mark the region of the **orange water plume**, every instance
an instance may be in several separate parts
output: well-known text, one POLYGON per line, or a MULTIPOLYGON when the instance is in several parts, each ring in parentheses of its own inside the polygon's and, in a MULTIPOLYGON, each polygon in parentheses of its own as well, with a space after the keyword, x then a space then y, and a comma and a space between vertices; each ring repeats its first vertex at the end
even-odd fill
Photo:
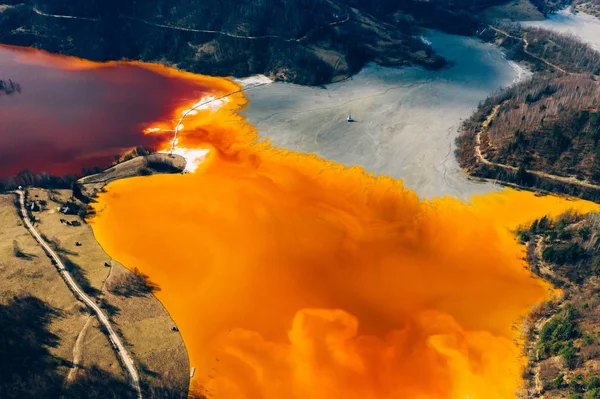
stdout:
POLYGON ((523 260, 525 250, 515 242, 510 228, 545 214, 557 214, 574 207, 584 212, 596 208, 593 204, 550 196, 538 199, 529 193, 510 190, 474 198, 470 205, 449 198, 423 203, 397 180, 368 176, 362 169, 345 167, 314 157, 270 147, 268 143, 258 142, 255 130, 237 113, 246 100, 238 93, 217 111, 203 111, 186 121, 180 140, 182 146, 210 149, 209 155, 196 174, 146 177, 115 182, 99 199, 93 227, 99 241, 110 254, 129 267, 138 267, 162 288, 158 296, 178 324, 196 370, 193 387, 209 397, 228 399, 451 399, 489 399, 514 398, 519 385, 522 362, 517 341, 519 320, 534 304, 548 296, 548 286, 530 275, 523 260))

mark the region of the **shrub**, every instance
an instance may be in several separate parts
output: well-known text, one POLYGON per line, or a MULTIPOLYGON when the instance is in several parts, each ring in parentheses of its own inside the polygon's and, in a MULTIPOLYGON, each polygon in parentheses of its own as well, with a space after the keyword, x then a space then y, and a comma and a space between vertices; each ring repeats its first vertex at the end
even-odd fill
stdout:
POLYGON ((583 226, 578 232, 579 236, 585 241, 586 240, 590 237, 591 233, 591 228, 588 226, 583 226))
POLYGON ((542 257, 544 261, 557 264, 562 265, 566 263, 573 264, 577 262, 583 258, 586 253, 585 249, 576 243, 571 243, 568 247, 555 249, 554 247, 550 246, 545 248, 542 253, 542 257))
POLYGON ((559 314, 550 319, 542 328, 540 332, 540 340, 537 346, 538 355, 542 357, 560 355, 565 361, 570 369, 574 367, 578 364, 577 350, 573 345, 573 340, 581 336, 576 320, 580 316, 574 307, 569 305, 559 314))
POLYGON ((598 389, 600 388, 600 376, 597 375, 593 375, 585 379, 585 380, 584 384, 587 390, 598 389))
POLYGON ((560 389, 564 384, 564 376, 565 375, 561 374, 553 380, 552 384, 556 389, 560 389))
POLYGON ((572 369, 576 368, 579 364, 579 359, 577 356, 577 349, 573 345, 573 341, 568 341, 567 345, 563 345, 558 354, 563 358, 568 368, 572 369))
POLYGON ((581 387, 583 384, 583 378, 582 374, 578 373, 571 378, 568 384, 569 389, 573 391, 578 391, 581 387))
POLYGON ((586 392, 583 397, 585 399, 600 399, 600 390, 599 388, 595 388, 591 390, 586 392))

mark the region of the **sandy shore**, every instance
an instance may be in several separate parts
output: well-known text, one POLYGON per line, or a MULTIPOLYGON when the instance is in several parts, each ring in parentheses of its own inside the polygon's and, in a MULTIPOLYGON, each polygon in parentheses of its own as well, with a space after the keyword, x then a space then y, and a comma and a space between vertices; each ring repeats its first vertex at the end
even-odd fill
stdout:
POLYGON ((349 165, 359 165, 378 175, 387 175, 404 180, 406 186, 417 191, 420 197, 428 198, 449 195, 467 199, 474 194, 498 190, 497 186, 469 181, 454 157, 454 142, 460 122, 471 114, 479 102, 495 91, 529 74, 524 69, 506 60, 498 48, 474 39, 432 32, 426 37, 437 51, 452 61, 453 65, 441 71, 434 72, 416 68, 387 68, 370 65, 351 80, 329 85, 325 88, 312 88, 280 83, 275 83, 248 91, 250 103, 246 112, 250 122, 257 126, 261 135, 276 145, 289 149, 312 153, 349 165), (345 122, 348 111, 352 113, 355 123, 345 122))

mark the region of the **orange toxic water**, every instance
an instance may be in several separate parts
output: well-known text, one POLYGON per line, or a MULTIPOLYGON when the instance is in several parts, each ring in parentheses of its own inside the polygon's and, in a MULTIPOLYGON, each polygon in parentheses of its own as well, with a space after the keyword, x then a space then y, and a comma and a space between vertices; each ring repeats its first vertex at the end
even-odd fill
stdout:
MULTIPOLYGON (((595 204, 510 190, 473 198, 469 205, 451 198, 424 202, 394 179, 372 177, 356 166, 349 168, 312 156, 279 149, 257 140, 257 133, 238 112, 246 102, 243 93, 237 93, 216 109, 205 109, 185 120, 178 144, 183 148, 208 149, 208 155, 193 174, 143 177, 115 182, 99 197, 92 225, 97 238, 109 254, 130 268, 138 267, 162 288, 157 294, 179 327, 196 371, 192 384, 194 391, 216 399, 490 399, 513 398, 520 385, 523 362, 518 343, 519 320, 536 304, 549 296, 549 287, 528 272, 523 245, 516 243, 512 228, 547 214, 557 215, 571 208, 586 212, 597 208, 595 204)), ((222 93, 238 89, 233 82, 220 81, 222 93)))

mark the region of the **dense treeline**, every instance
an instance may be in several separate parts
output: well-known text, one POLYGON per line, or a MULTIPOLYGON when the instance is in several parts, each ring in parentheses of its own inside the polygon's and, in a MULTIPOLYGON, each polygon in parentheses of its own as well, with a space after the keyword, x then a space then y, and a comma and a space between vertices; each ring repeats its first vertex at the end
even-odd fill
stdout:
POLYGON ((527 244, 529 261, 532 272, 562 288, 563 295, 536 308, 524 324, 528 365, 524 372, 525 386, 519 397, 525 399, 537 397, 542 393, 545 398, 594 399, 600 397, 600 374, 590 365, 600 361, 600 336, 597 332, 600 325, 600 297, 596 294, 600 288, 600 214, 581 215, 574 213, 567 213, 554 220, 546 217, 536 220, 530 225, 519 228, 517 234, 522 243, 527 244))
POLYGON ((44 172, 38 173, 34 173, 28 170, 25 170, 14 176, 4 179, 0 178, 0 192, 15 190, 18 186, 29 187, 36 187, 50 189, 70 189, 72 185, 77 179, 77 177, 72 175, 63 176, 63 177, 54 175, 44 172))
MULTIPOLYGON (((94 174, 102 172, 108 165, 96 166, 87 168, 83 168, 79 175, 71 175, 59 176, 50 174, 46 172, 35 173, 29 170, 21 171, 17 175, 6 178, 0 177, 0 193, 17 189, 19 186, 28 187, 35 187, 49 189, 71 189, 75 187, 75 183, 80 177, 94 174)), ((144 146, 139 146, 124 154, 115 155, 112 166, 124 162, 139 156, 147 156, 156 152, 152 149, 144 146)), ((155 167, 163 171, 169 172, 173 170, 174 166, 172 165, 161 163, 157 161, 155 167)))

